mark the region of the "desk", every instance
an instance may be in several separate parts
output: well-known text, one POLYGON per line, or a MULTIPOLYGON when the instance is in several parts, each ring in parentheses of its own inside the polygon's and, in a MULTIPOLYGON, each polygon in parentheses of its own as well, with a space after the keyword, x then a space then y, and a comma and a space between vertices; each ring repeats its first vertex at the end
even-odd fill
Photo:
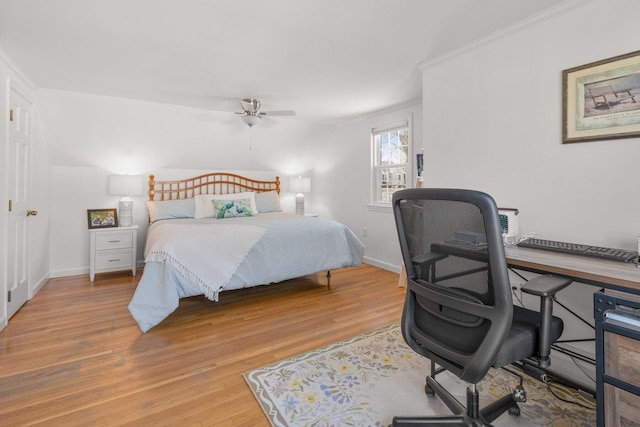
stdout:
MULTIPOLYGON (((640 270, 635 264, 612 261, 589 257, 570 255, 549 251, 525 248, 514 246, 508 246, 504 248, 508 266, 514 268, 541 274, 557 274, 573 278, 575 281, 632 294, 640 295, 640 270)), ((402 287, 406 286, 406 275, 403 264, 399 286, 402 287)))
POLYGON ((640 295, 640 269, 633 263, 625 263, 589 257, 570 255, 549 251, 525 248, 514 246, 506 246, 505 253, 509 267, 543 274, 550 273, 571 277, 576 281, 632 294, 640 295))
POLYGON ((510 246, 505 248, 505 254, 510 267, 538 273, 553 273, 570 277, 577 281, 603 287, 604 294, 596 293, 595 315, 596 323, 596 379, 597 401, 597 425, 603 426, 633 425, 640 410, 640 400, 638 382, 638 375, 640 371, 636 366, 640 353, 640 332, 625 328, 609 325, 603 319, 604 312, 620 304, 635 308, 640 306, 640 275, 640 270, 634 263, 625 263, 580 256, 568 255, 547 251, 510 246), (607 301, 616 301, 606 306, 607 301))
MULTIPOLYGON (((624 425, 625 420, 635 420, 640 411, 640 397, 638 393, 638 377, 640 369, 635 367, 640 356, 640 342, 637 338, 638 334, 629 333, 603 326, 598 320, 602 318, 603 308, 596 315, 596 357, 598 426, 613 426, 624 425), (610 334, 616 331, 620 334, 610 334)), ((504 248, 508 266, 512 268, 542 274, 557 274, 572 278, 576 281, 604 288, 604 294, 612 295, 604 298, 618 298, 624 301, 639 301, 626 303, 632 307, 640 307, 640 270, 634 263, 625 263, 590 257, 570 255, 549 251, 525 248, 514 246, 508 246, 504 248)))

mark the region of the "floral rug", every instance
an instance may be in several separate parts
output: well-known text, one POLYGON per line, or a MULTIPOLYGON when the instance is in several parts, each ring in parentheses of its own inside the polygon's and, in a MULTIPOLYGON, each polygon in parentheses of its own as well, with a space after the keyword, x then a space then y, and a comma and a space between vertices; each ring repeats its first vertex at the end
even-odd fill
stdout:
MULTIPOLYGON (((399 326, 394 324, 375 331, 246 373, 244 377, 270 422, 274 426, 388 426, 395 415, 451 415, 447 407, 436 397, 427 397, 424 392, 424 380, 430 369, 430 362, 412 351, 403 340, 399 326)), ((590 398, 565 387, 546 385, 526 376, 524 385, 529 401, 520 404, 521 417, 504 414, 493 422, 497 426, 525 425, 530 426, 575 426, 586 427, 595 425, 595 402, 590 398)), ((492 370, 478 386, 479 394, 490 401, 481 401, 481 406, 510 392, 519 382, 516 377, 502 370, 492 370)), ((464 403, 466 385, 449 373, 441 373, 437 378, 464 403)))

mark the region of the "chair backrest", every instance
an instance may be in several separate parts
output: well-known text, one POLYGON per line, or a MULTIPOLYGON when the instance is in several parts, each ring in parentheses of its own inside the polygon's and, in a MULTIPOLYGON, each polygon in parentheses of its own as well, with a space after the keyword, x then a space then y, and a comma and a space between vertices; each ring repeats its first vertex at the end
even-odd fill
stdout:
POLYGON ((396 191, 393 196, 393 209, 407 276, 407 292, 402 321, 403 336, 409 345, 418 353, 430 358, 465 381, 475 383, 483 378, 493 363, 510 329, 513 315, 512 300, 497 206, 493 199, 485 193, 468 190, 427 188, 396 191))

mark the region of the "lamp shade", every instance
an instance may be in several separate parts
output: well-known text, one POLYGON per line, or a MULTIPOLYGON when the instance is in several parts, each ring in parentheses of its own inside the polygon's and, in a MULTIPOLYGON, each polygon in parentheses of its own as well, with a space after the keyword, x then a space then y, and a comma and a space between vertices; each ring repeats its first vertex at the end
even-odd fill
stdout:
POLYGON ((304 178, 300 176, 295 178, 291 178, 289 183, 290 187, 290 191, 296 193, 306 193, 310 192, 311 185, 310 182, 311 182, 310 178, 304 178))
POLYGON ((251 127, 258 123, 260 119, 260 117, 252 114, 248 114, 241 117, 244 123, 251 127))
POLYGON ((114 175, 110 176, 109 185, 109 192, 111 195, 134 196, 143 194, 143 184, 142 177, 137 175, 114 175))

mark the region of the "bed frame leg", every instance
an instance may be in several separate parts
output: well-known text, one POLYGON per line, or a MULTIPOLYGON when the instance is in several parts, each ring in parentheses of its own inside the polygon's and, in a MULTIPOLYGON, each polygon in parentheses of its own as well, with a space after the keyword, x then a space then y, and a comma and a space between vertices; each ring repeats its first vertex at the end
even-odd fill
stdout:
POLYGON ((328 289, 331 289, 331 282, 330 284, 331 278, 331 273, 329 269, 327 272, 326 278, 327 276, 327 285, 328 289))

